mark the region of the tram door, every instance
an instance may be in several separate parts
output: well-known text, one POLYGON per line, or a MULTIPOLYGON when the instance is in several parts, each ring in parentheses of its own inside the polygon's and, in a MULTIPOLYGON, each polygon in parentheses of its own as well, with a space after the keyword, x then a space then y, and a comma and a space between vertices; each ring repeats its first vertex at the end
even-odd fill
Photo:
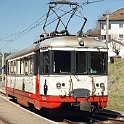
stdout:
POLYGON ((36 93, 35 91, 37 97, 40 93, 40 77, 39 73, 40 63, 39 65, 40 61, 40 50, 39 50, 35 52, 34 57, 34 75, 36 78, 34 79, 36 79, 35 83, 36 82, 35 89, 36 93))

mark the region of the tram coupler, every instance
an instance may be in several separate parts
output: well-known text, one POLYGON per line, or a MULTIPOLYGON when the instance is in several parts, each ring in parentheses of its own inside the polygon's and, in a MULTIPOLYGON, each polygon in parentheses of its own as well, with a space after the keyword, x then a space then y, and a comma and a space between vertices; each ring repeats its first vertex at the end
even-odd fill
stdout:
POLYGON ((85 101, 81 101, 80 104, 80 110, 85 111, 89 111, 87 112, 91 111, 91 102, 85 101))

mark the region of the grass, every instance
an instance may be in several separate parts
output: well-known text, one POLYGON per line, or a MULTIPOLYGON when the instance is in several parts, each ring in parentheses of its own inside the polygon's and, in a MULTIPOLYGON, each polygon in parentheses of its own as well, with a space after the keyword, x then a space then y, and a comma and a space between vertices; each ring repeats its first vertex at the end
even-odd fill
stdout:
POLYGON ((107 109, 118 111, 123 111, 124 113, 124 59, 120 60, 122 61, 115 62, 114 64, 109 63, 108 72, 108 79, 109 83, 108 92, 109 98, 108 105, 107 109))

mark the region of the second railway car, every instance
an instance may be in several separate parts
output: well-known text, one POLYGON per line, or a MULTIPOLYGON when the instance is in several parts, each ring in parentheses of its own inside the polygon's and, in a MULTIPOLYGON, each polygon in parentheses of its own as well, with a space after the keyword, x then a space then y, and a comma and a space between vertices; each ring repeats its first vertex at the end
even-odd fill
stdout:
POLYGON ((102 108, 100 107, 106 108, 108 99, 107 88, 107 49, 106 44, 97 40, 90 38, 86 37, 70 36, 61 36, 49 37, 45 38, 40 42, 34 44, 29 48, 23 50, 13 54, 7 57, 6 62, 7 69, 6 76, 6 94, 15 97, 19 103, 25 106, 29 106, 29 104, 33 104, 36 109, 48 108, 51 109, 61 108, 65 106, 71 108, 77 107, 82 110, 86 110, 90 111, 93 107, 102 108))

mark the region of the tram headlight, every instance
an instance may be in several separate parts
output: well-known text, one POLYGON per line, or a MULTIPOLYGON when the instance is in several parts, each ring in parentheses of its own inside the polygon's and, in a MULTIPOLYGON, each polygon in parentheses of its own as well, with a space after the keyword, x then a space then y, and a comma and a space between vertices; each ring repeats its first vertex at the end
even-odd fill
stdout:
POLYGON ((104 87, 104 83, 100 83, 100 87, 103 88, 104 87))
POLYGON ((104 83, 100 83, 100 87, 101 87, 103 91, 105 91, 105 87, 104 83))
POLYGON ((56 85, 57 89, 61 89, 61 83, 58 82, 56 85))
POLYGON ((80 46, 84 46, 84 40, 83 42, 82 38, 78 38, 79 44, 80 46))

